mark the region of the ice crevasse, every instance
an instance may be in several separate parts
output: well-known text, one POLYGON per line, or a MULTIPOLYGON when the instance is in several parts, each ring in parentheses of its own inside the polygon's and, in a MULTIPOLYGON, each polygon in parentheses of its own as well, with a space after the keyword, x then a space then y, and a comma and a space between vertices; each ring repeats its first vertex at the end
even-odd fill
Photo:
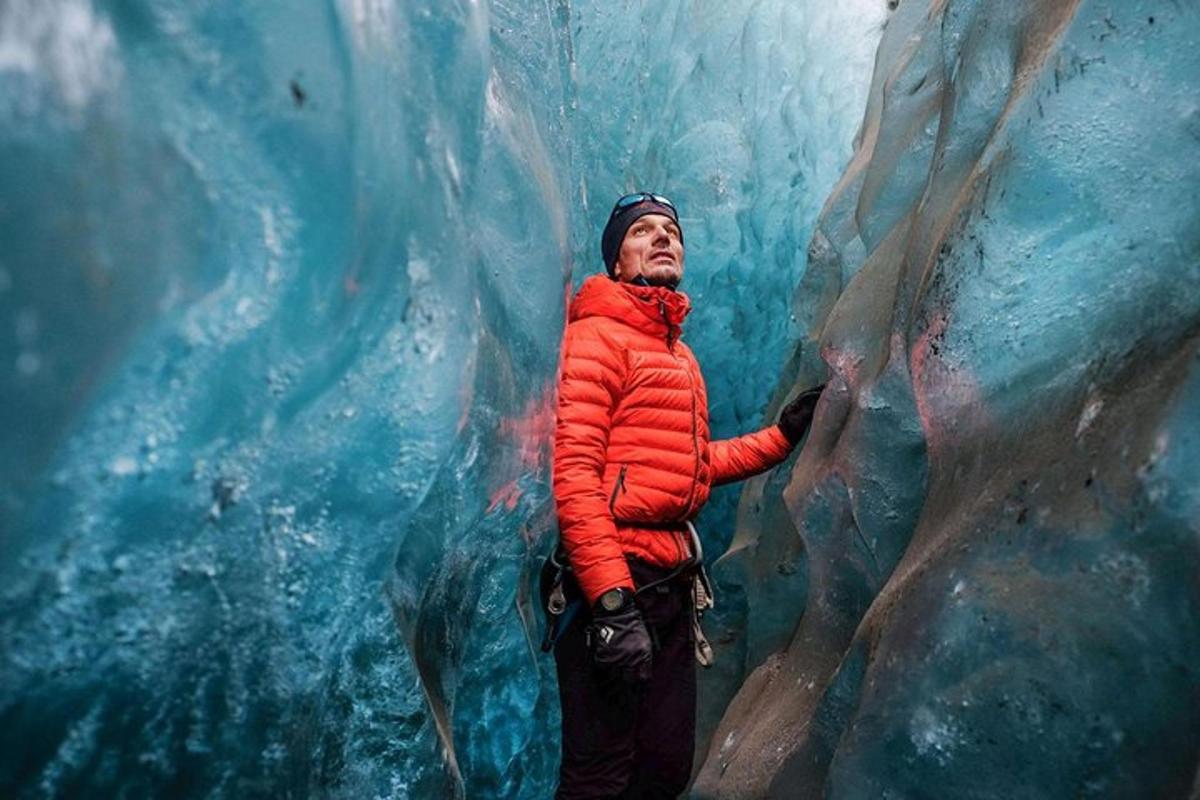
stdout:
POLYGON ((701 520, 721 598, 710 624, 720 660, 703 680, 696 797, 1183 797, 1194 792, 1200 740, 1196 354, 1200 141, 1200 10, 1189 2, 984 1, 400 3, 374 0, 278 5, 13 0, 0 14, 0 554, 0 790, 7 796, 230 796, 549 797, 555 780, 557 704, 550 660, 540 654, 532 572, 555 536, 547 483, 555 367, 569 283, 597 268, 597 233, 612 197, 632 187, 667 190, 683 211, 694 312, 684 332, 704 367, 718 436, 758 426, 796 389, 832 380, 803 452, 770 474, 717 496, 701 520))

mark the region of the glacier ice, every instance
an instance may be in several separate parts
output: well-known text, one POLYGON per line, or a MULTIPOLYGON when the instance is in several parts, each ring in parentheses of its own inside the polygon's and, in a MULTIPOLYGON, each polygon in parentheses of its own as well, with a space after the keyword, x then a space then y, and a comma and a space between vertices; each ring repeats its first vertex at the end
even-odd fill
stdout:
MULTIPOLYGON (((878 2, 735 2, 463 4, 353 0, 286 6, 168 1, 14 0, 0 8, 0 362, 0 578, 0 789, 6 795, 544 797, 555 779, 557 701, 529 595, 529 571, 553 536, 546 477, 554 372, 568 280, 597 268, 596 234, 611 197, 636 184, 669 192, 688 215, 689 287, 701 308, 687 335, 707 363, 715 429, 724 434, 758 424, 797 328, 788 304, 820 202, 848 157, 885 8, 878 2)), ((705 535, 720 545, 731 537, 733 494, 711 509, 705 535)))
POLYGON ((0 791, 7 796, 547 797, 555 780, 557 702, 531 595, 531 572, 554 536, 546 472, 558 341, 568 284, 598 267, 597 236, 611 198, 632 187, 667 191, 683 210, 694 312, 685 333, 705 368, 717 436, 753 428, 795 388, 834 377, 804 453, 770 475, 718 493, 700 520, 721 594, 710 632, 720 659, 704 681, 697 797, 920 796, 933 790, 962 797, 1186 796, 1200 751, 1196 434, 1197 173, 1200 12, 1179 0, 902 0, 693 0, 511 3, 360 0, 270 6, 172 0, 12 0, 0 10, 0 463, 0 791))
POLYGON ((718 570, 744 589, 752 610, 745 635, 747 676, 716 732, 693 793, 699 797, 1194 797, 1200 738, 1200 615, 1200 546, 1196 484, 1197 334, 1200 317, 1200 126, 1200 8, 1169 2, 904 2, 890 18, 879 49, 867 112, 854 159, 821 213, 797 298, 819 350, 800 348, 799 384, 834 375, 806 449, 787 474, 763 477, 745 491, 738 534, 718 570))
MULTIPOLYGON (((546 8, 522 12, 519 58, 488 41, 505 19, 483 6, 357 2, 250 8, 237 4, 58 2, 0 8, 3 202, 4 319, 27 320, 3 333, 4 372, 3 551, 0 786, 4 795, 244 796, 248 795, 435 796, 446 783, 445 762, 424 691, 403 592, 387 592, 397 552, 444 545, 447 562, 458 552, 417 513, 454 478, 471 479, 456 512, 509 525, 491 533, 494 554, 477 553, 479 611, 503 634, 523 626, 511 613, 517 582, 508 566, 528 551, 516 528, 537 484, 572 242, 565 107, 565 23, 546 8), (77 36, 96 44, 92 54, 71 46, 77 36)), ((492 750, 478 757, 503 771, 505 749, 547 761, 550 748, 522 746, 535 729, 498 718, 492 750)), ((532 713, 544 678, 535 668, 498 688, 499 709, 532 713)), ((492 664, 513 664, 513 650, 498 646, 492 664)), ((530 778, 546 782, 549 768, 532 765, 530 778)))

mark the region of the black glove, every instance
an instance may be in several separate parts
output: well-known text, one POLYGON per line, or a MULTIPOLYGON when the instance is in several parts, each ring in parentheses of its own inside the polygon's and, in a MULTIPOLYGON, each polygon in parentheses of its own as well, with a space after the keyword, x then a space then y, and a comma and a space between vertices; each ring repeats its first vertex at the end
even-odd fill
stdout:
POLYGON ((816 406, 826 384, 802 392, 781 410, 778 426, 792 445, 797 444, 807 431, 811 423, 816 406))
POLYGON ((643 683, 650 680, 652 672, 652 643, 640 612, 630 596, 621 607, 615 610, 605 610, 599 602, 594 611, 594 619, 587 631, 594 661, 598 667, 613 672, 626 682, 632 684, 643 683))

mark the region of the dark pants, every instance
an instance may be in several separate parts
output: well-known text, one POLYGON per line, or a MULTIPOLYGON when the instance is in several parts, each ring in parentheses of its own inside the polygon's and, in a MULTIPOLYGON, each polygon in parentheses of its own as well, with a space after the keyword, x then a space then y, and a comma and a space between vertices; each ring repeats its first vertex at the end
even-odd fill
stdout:
MULTIPOLYGON (((562 714, 562 758, 557 800, 620 798, 625 800, 676 798, 687 788, 694 756, 696 685, 690 587, 678 579, 640 594, 637 601, 655 645, 652 681, 637 688, 595 668, 587 647, 585 629, 591 621, 589 612, 581 613, 559 639, 555 650, 562 714)), ((630 564, 635 583, 640 587, 664 575, 664 571, 633 560, 630 564)))

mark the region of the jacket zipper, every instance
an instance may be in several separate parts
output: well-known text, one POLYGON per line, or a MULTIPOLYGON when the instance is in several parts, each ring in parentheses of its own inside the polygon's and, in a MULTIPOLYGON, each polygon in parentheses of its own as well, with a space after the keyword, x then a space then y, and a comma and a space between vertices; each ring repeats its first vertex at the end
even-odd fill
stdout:
POLYGON ((667 329, 666 342, 669 352, 674 356, 672 331, 672 327, 664 300, 660 298, 658 303, 660 312, 667 329))
POLYGON ((692 410, 691 419, 693 444, 694 466, 693 476, 688 499, 684 514, 680 521, 684 521, 690 512, 695 493, 700 461, 699 456, 697 413, 694 379, 689 368, 687 371, 689 383, 692 410))
MULTIPOLYGON (((695 494, 700 462, 698 437, 697 412, 694 379, 690 370, 685 368, 688 378, 691 402, 691 422, 693 445, 694 468, 688 498, 684 512, 677 521, 685 521, 690 513, 695 494)), ((667 329, 666 342, 670 353, 674 356, 672 336, 672 328, 665 302, 659 298, 659 308, 667 329)), ((679 545, 679 538, 676 538, 677 548, 679 545)))
POLYGON ((627 467, 629 465, 622 465, 621 467, 611 495, 609 504, 610 514, 615 520, 615 503, 620 492, 623 488, 627 467))

